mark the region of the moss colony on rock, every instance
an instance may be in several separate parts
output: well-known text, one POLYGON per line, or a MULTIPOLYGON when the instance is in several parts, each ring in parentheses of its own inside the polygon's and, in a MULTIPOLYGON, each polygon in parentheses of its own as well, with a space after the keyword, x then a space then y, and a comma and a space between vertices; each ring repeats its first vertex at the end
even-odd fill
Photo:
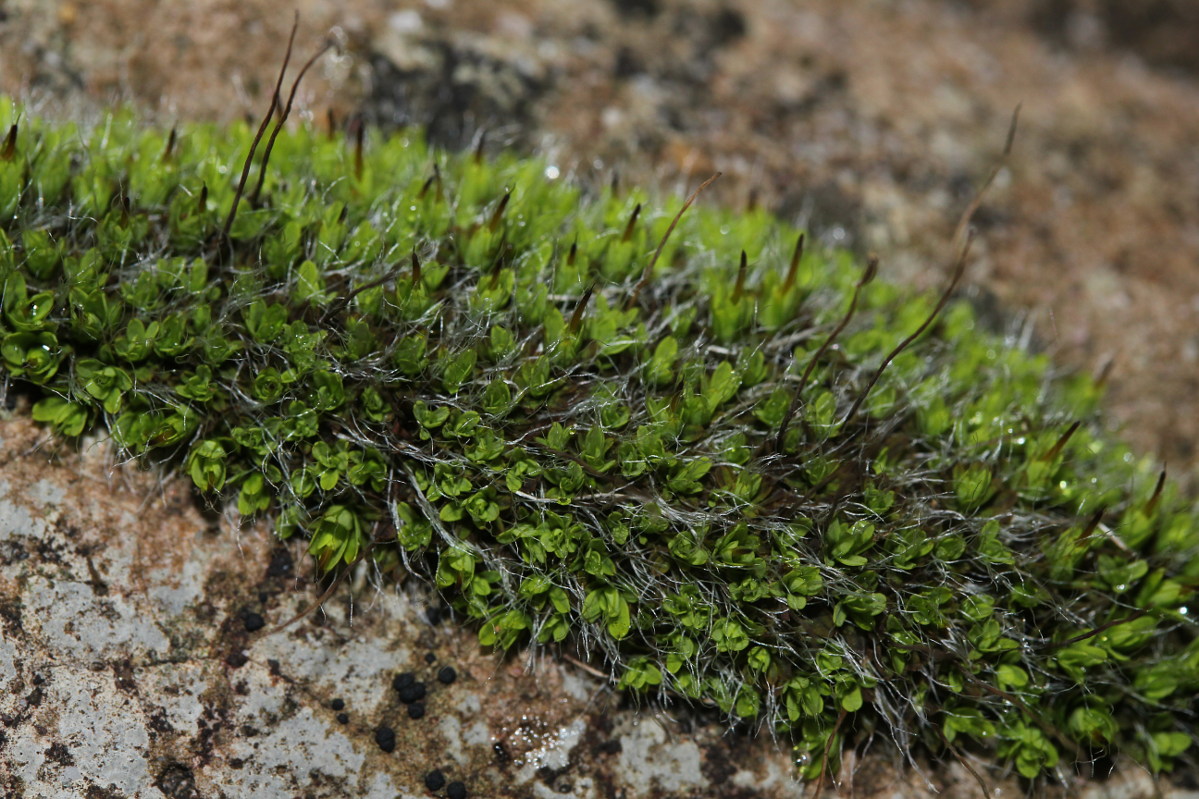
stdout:
POLYGON ((606 667, 625 689, 693 699, 788 736, 808 777, 834 770, 843 746, 882 733, 906 751, 993 757, 1031 778, 1065 762, 1121 751, 1156 769, 1168 768, 1192 741, 1199 659, 1191 598, 1199 571, 1195 510, 1092 422, 1098 388, 1089 380, 1054 378, 1046 362, 983 331, 964 302, 934 313, 938 300, 862 278, 871 272, 842 251, 795 257, 798 233, 766 214, 689 210, 655 260, 652 255, 683 203, 635 191, 591 193, 535 160, 454 155, 427 149, 418 132, 355 141, 307 128, 280 134, 260 187, 253 169, 239 211, 230 215, 252 130, 196 126, 167 136, 116 113, 88 130, 37 121, 5 102, 0 117, 0 264, 3 381, 32 387, 34 419, 71 438, 101 425, 123 452, 183 470, 204 494, 275 522, 280 537, 302 536, 321 570, 341 570, 367 557, 383 573, 426 575, 489 647, 563 642, 606 667), (934 320, 905 350, 897 345, 934 320))

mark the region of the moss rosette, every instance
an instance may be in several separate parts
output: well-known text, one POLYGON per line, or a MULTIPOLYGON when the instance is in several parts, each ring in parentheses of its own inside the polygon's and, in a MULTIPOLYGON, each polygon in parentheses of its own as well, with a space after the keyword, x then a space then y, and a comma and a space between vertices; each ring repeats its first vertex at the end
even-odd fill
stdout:
POLYGON ((258 190, 259 155, 241 205, 224 235, 252 130, 195 125, 166 135, 119 111, 86 128, 40 121, 9 102, 0 104, 0 227, 0 375, 35 394, 32 416, 66 437, 104 428, 121 452, 180 470, 213 502, 274 520, 279 536, 303 536, 320 571, 341 571, 366 560, 380 573, 426 577, 489 646, 506 649, 534 642, 573 647, 630 691, 691 699, 793 740, 800 769, 810 778, 835 769, 842 747, 882 733, 904 752, 989 755, 1030 778, 1099 753, 1125 753, 1155 770, 1169 769, 1192 743, 1199 649, 1190 610, 1199 569, 1195 506, 1098 426, 1098 388, 983 329, 967 303, 952 302, 910 346, 886 358, 932 315, 937 301, 863 276, 863 265, 839 251, 793 256, 798 232, 763 211, 688 210, 655 261, 650 258, 683 201, 581 186, 534 158, 450 154, 427 148, 417 130, 354 140, 304 126, 280 134, 258 190))

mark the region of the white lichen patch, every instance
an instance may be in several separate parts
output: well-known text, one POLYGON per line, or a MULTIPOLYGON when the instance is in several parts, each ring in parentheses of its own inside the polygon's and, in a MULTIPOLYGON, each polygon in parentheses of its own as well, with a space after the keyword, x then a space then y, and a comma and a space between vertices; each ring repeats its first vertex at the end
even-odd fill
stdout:
MULTIPOLYGON (((239 759, 256 764, 253 769, 230 770, 222 781, 225 788, 240 796, 285 795, 295 784, 296 776, 317 771, 324 781, 334 780, 346 792, 342 795, 364 795, 357 790, 362 779, 369 779, 372 775, 364 769, 366 755, 337 725, 308 706, 298 705, 290 699, 285 687, 272 678, 267 668, 251 662, 238 673, 245 692, 232 720, 237 728, 244 729, 246 725, 261 732, 252 736, 243 734, 234 739, 224 756, 229 760, 239 759)), ((373 791, 368 795, 391 798, 397 790, 393 784, 379 785, 380 791, 373 791)))
MULTIPOLYGON (((0 541, 12 541, 19 542, 23 540, 39 538, 44 531, 45 525, 39 516, 35 522, 35 517, 25 506, 6 500, 0 500, 0 541)), ((8 484, 0 481, 0 498, 8 495, 8 484)))
POLYGON ((30 503, 47 508, 54 508, 61 504, 66 494, 65 488, 47 479, 43 479, 34 483, 30 488, 26 498, 30 503))
POLYGON ((17 774, 33 791, 30 795, 70 797, 84 795, 89 784, 130 796, 139 794, 151 780, 147 754, 148 734, 144 725, 129 722, 136 714, 136 700, 118 689, 112 674, 78 671, 42 672, 44 694, 35 705, 27 708, 29 723, 10 730, 6 756, 17 774), (70 756, 57 764, 51 757, 50 744, 59 744, 70 756))
POLYGON ((170 641, 157 625, 146 622, 138 603, 124 596, 98 596, 92 586, 80 582, 33 579, 30 584, 30 594, 26 611, 27 617, 37 620, 35 630, 61 657, 76 660, 82 663, 102 659, 127 658, 156 659, 166 654, 170 647, 170 641))
POLYGON ((520 758, 523 763, 522 776, 531 780, 540 769, 560 771, 568 767, 571 753, 586 731, 586 726, 579 718, 570 724, 537 736, 536 746, 520 758))
POLYGON ((0 694, 9 694, 15 692, 11 682, 16 679, 18 675, 16 661, 18 655, 16 641, 4 636, 0 636, 0 694))
POLYGON ((204 565, 197 560, 187 560, 180 569, 167 574, 152 572, 151 577, 155 579, 147 588, 146 595, 165 616, 176 616, 182 613, 189 607, 203 599, 203 588, 204 565), (165 578, 160 583, 159 578, 165 578))
POLYGON ((705 790, 711 786, 701 769, 701 751, 694 741, 682 739, 671 739, 664 727, 653 718, 634 721, 619 735, 621 750, 616 771, 622 781, 642 795, 655 790, 679 792, 705 790))
MULTIPOLYGON (((353 626, 337 624, 336 631, 324 629, 315 630, 300 621, 288 628, 277 632, 266 631, 254 641, 247 654, 259 662, 274 659, 286 665, 286 672, 291 678, 310 683, 321 692, 339 696, 350 706, 362 712, 375 708, 382 702, 392 673, 409 667, 413 660, 411 649, 395 640, 355 634, 353 626)), ((408 600, 401 596, 382 594, 368 615, 375 623, 388 622, 396 624, 415 613, 408 600)), ((306 608, 311 601, 311 597, 298 597, 277 613, 280 624, 306 608)))

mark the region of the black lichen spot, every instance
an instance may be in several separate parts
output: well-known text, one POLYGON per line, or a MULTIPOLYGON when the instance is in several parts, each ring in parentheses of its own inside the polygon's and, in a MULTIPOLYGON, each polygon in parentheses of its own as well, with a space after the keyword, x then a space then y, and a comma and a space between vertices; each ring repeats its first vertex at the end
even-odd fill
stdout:
POLYGON ((20 542, 13 540, 0 542, 0 566, 8 566, 14 563, 28 559, 30 555, 20 542))
POLYGON ((618 738, 614 738, 599 744, 596 748, 599 753, 608 755, 619 754, 623 749, 621 741, 618 738))
POLYGON ((421 682, 414 682, 399 689, 398 693, 400 701, 407 705, 424 699, 427 693, 427 689, 425 683, 421 682))
POLYGON ((349 723, 349 714, 342 712, 337 715, 336 719, 338 723, 344 725, 349 723))
POLYGON ((747 32, 747 25, 744 15, 734 8, 726 7, 715 13, 711 19, 711 33, 714 44, 718 47, 727 45, 738 39, 742 38, 747 32))
POLYGON ((416 679, 415 674, 411 672, 404 672, 398 674, 393 678, 392 685, 396 691, 400 691, 414 684, 416 679))
POLYGON ((184 765, 177 763, 171 763, 161 771, 155 783, 156 787, 169 799, 198 799, 199 795, 192 772, 184 765))
POLYGON ((164 710, 159 708, 150 716, 149 723, 150 730, 163 735, 174 733, 175 729, 170 723, 164 710))
POLYGON ((660 0, 610 0, 620 15, 627 17, 653 18, 662 12, 660 0))
POLYGON ((235 669, 242 667, 248 662, 249 658, 244 652, 239 650, 232 652, 227 656, 225 661, 228 666, 235 669))
POLYGON ((613 73, 617 79, 627 79, 646 71, 644 62, 639 54, 630 47, 622 46, 617 50, 614 62, 613 73))
POLYGON ((563 769, 557 769, 547 766, 543 766, 536 771, 537 777, 548 787, 553 788, 559 777, 563 772, 563 769))
POLYGON ((466 799, 468 792, 465 785, 462 781, 453 781, 447 786, 446 795, 449 799, 466 799))
POLYGON ((266 574, 267 578, 280 578, 288 576, 293 572, 294 566, 294 562, 290 551, 285 547, 280 547, 273 550, 266 574))
POLYGON ((439 770, 435 769, 427 773, 424 778, 424 784, 429 791, 436 791, 440 790, 445 786, 446 782, 444 774, 439 770))
POLYGON ((345 701, 341 698, 336 698, 331 701, 330 706, 332 710, 338 711, 342 711, 345 707, 345 701))
POLYGON ((407 706, 407 711, 409 718, 415 720, 423 718, 426 712, 426 705, 422 702, 413 702, 407 706))
POLYGON ((130 659, 126 658, 121 660, 113 662, 111 666, 113 673, 115 686, 123 692, 131 694, 137 694, 137 684, 135 679, 133 663, 130 659))
POLYGON ((262 629, 265 625, 265 621, 262 615, 256 612, 246 612, 243 616, 243 623, 246 631, 252 633, 262 629))
POLYGON ((445 666, 438 671, 437 678, 440 682, 447 685, 451 684, 456 681, 457 675, 456 670, 450 666, 445 666))
POLYGON ((47 563, 60 565, 64 563, 63 548, 57 541, 39 540, 36 545, 35 550, 36 554, 43 562, 47 563))
POLYGON ((425 612, 426 619, 430 625, 437 626, 450 617, 451 611, 449 607, 444 603, 438 603, 429 606, 425 612))
POLYGON ((390 753, 394 751, 396 744, 396 738, 394 730, 388 726, 381 725, 376 729, 374 738, 376 743, 383 752, 390 753))
POLYGON ((41 680, 40 675, 34 675, 33 680, 36 686, 25 697, 25 702, 28 707, 32 708, 40 706, 45 697, 45 691, 41 683, 45 680, 41 680))
POLYGON ((64 766, 68 766, 73 765, 75 761, 68 747, 59 741, 50 745, 46 751, 46 755, 47 759, 64 766))

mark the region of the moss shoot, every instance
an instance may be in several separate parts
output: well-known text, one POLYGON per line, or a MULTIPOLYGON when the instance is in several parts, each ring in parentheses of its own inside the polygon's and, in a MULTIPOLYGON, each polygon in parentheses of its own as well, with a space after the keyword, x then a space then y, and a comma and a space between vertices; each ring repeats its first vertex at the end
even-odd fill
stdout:
POLYGON ((935 757, 983 755, 1032 778, 1105 754, 1125 753, 1154 770, 1168 769, 1193 742, 1199 655, 1193 608, 1199 561, 1196 508, 1149 466, 1103 435, 1094 417, 1099 389, 984 330, 966 303, 941 304, 884 282, 843 251, 801 254, 799 232, 765 213, 691 209, 666 238, 683 201, 581 187, 538 160, 451 154, 428 149, 418 131, 360 136, 304 128, 280 132, 267 170, 258 154, 243 197, 238 180, 254 131, 245 126, 157 131, 118 111, 88 129, 36 120, 6 101, 0 118, 0 377, 33 393, 32 416, 66 438, 104 429, 121 452, 180 470, 212 501, 273 521, 280 537, 302 537, 320 570, 339 573, 366 559, 381 573, 425 576, 488 646, 506 650, 533 642, 572 647, 631 692, 694 700, 790 740, 806 777, 833 772, 843 749, 876 734, 935 757))

